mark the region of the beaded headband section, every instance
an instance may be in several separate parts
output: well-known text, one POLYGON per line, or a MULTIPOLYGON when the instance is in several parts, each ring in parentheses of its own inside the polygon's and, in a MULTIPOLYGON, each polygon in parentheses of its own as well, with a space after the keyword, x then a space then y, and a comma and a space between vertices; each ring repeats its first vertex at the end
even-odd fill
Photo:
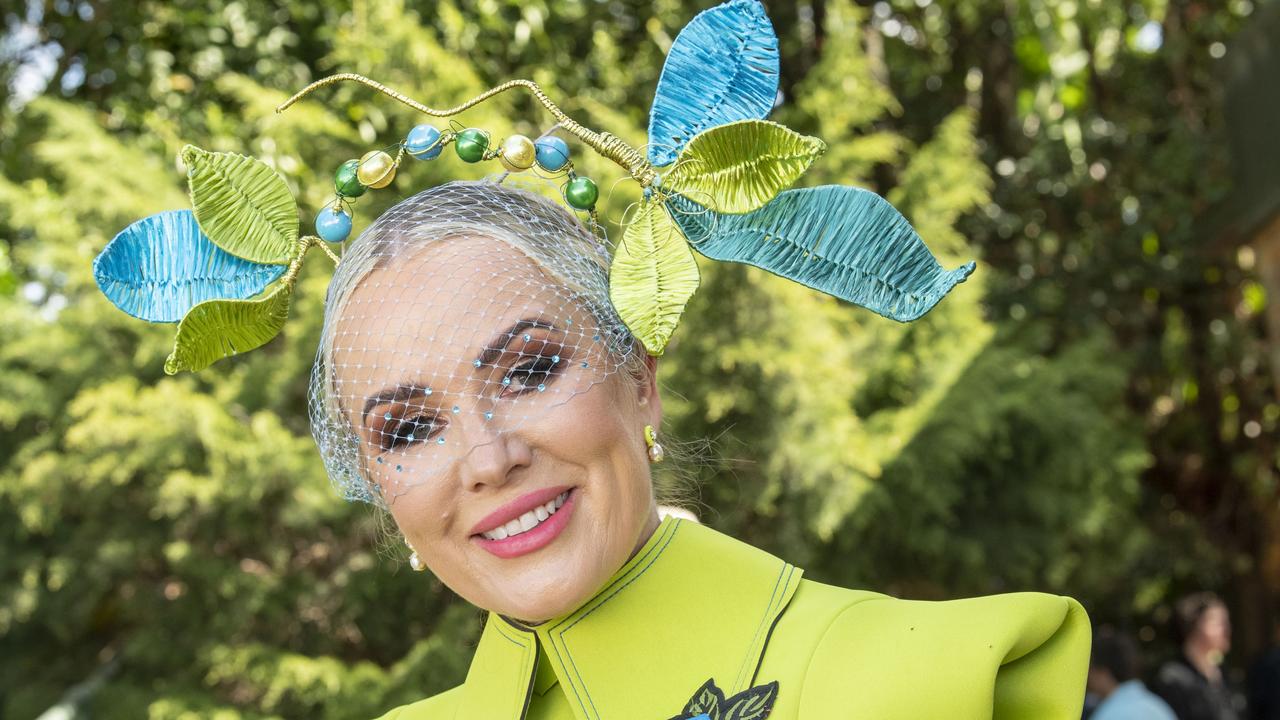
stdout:
MULTIPOLYGON (((943 269, 907 220, 885 200, 869 190, 841 185, 788 189, 825 150, 825 143, 766 120, 778 94, 779 42, 759 0, 732 0, 698 14, 677 36, 664 63, 650 114, 645 154, 610 133, 592 131, 567 116, 533 81, 511 80, 451 109, 432 109, 361 75, 339 74, 314 82, 279 107, 280 112, 315 90, 344 80, 362 83, 431 117, 448 118, 512 88, 528 90, 557 121, 556 127, 620 166, 645 190, 616 247, 609 271, 609 296, 624 324, 652 355, 662 354, 701 278, 692 250, 714 260, 750 264, 904 323, 919 318, 975 269, 972 262, 950 271, 943 269)), ((197 371, 222 358, 259 347, 279 333, 287 317, 294 283, 307 250, 317 246, 339 263, 328 244, 346 240, 353 226, 349 204, 369 190, 390 186, 406 155, 417 160, 436 160, 450 144, 462 162, 498 161, 508 173, 537 169, 559 178, 565 203, 586 214, 588 227, 603 236, 596 216, 597 184, 574 171, 566 140, 549 134, 535 140, 516 134, 497 142, 483 129, 418 125, 388 152, 380 149, 340 164, 335 174, 335 199, 316 215, 315 235, 301 236, 297 206, 282 176, 254 157, 183 148, 193 210, 170 211, 145 218, 122 230, 94 260, 94 275, 102 292, 125 313, 153 322, 178 322, 174 349, 165 364, 165 372, 197 371)))

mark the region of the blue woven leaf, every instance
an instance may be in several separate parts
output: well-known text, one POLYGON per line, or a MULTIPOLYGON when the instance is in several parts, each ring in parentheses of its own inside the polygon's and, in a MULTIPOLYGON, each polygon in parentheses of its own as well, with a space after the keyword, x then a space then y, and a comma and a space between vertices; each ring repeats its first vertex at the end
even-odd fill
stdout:
POLYGON ((870 191, 846 186, 825 186, 784 191, 757 211, 743 214, 718 214, 678 194, 668 198, 673 217, 696 250, 713 259, 751 264, 891 318, 905 323, 925 314, 958 283, 966 279, 976 266, 971 262, 951 271, 944 270, 906 219, 884 199, 870 191))
POLYGON ((712 127, 735 121, 766 118, 777 96, 779 69, 778 40, 763 7, 757 0, 732 0, 698 14, 679 34, 670 50, 658 83, 650 115, 648 159, 655 166, 667 165, 674 161, 685 143, 695 135, 712 127))
POLYGON ((137 221, 120 232, 93 261, 93 273, 100 290, 120 309, 132 316, 152 322, 177 322, 194 306, 210 299, 244 299, 256 295, 285 271, 285 265, 261 264, 244 260, 217 247, 200 229, 191 210, 162 212, 137 221))

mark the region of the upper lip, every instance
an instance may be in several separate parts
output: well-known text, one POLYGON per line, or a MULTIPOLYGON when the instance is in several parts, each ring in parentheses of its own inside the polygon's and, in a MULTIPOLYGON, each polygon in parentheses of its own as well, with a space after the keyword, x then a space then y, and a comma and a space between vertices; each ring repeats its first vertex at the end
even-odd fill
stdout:
POLYGON ((472 527, 471 534, 476 535, 493 530, 554 499, 567 491, 572 490, 574 486, 565 485, 536 490, 525 494, 501 506, 483 518, 472 527))

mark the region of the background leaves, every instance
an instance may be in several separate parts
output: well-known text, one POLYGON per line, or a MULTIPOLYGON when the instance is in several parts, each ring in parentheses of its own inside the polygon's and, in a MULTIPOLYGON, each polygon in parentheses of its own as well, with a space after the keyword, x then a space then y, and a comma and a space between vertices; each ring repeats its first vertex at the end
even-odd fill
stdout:
MULTIPOLYGON (((1238 53, 1232 36, 1274 12, 1272 3, 893 1, 869 4, 810 0, 767 4, 782 46, 781 102, 771 118, 829 145, 799 183, 860 185, 891 199, 950 268, 976 257, 985 265, 923 320, 904 327, 749 267, 703 261, 701 285, 660 365, 668 435, 718 441, 695 497, 703 519, 805 567, 808 578, 928 599, 1028 588, 1069 593, 1085 601, 1094 620, 1127 623, 1158 659, 1171 597, 1205 587, 1227 595, 1237 630, 1230 667, 1243 666, 1266 637, 1277 597, 1276 442, 1280 412, 1264 320, 1272 299, 1258 274, 1265 257, 1246 240, 1219 233, 1202 218, 1232 187, 1220 72, 1238 53)), ((338 501, 324 476, 302 412, 330 268, 318 259, 305 264, 293 292, 290 328, 262 348, 189 377, 163 375, 173 332, 124 315, 98 292, 89 263, 117 232, 140 217, 190 204, 178 157, 184 143, 261 158, 298 193, 304 227, 332 193, 331 174, 340 162, 393 142, 421 119, 358 88, 337 88, 280 116, 273 106, 310 80, 340 69, 368 74, 424 101, 449 105, 510 77, 531 76, 585 123, 643 145, 651 90, 673 39, 704 3, 502 1, 210 3, 27 3, 4 19, 15 62, 0 63, 7 93, 0 119, 0 714, 35 718, 100 669, 111 673, 87 708, 98 718, 363 718, 448 687, 463 678, 480 615, 438 585, 406 570, 404 551, 379 544, 377 516, 338 501)), ((454 161, 406 165, 388 193, 368 193, 355 210, 357 229, 414 189, 483 171, 454 161)), ((539 134, 552 123, 524 97, 504 96, 459 118, 496 133, 539 134)), ((629 182, 602 196, 602 217, 617 218, 640 194, 629 182)), ((575 148, 575 165, 609 189, 618 169, 575 148)))

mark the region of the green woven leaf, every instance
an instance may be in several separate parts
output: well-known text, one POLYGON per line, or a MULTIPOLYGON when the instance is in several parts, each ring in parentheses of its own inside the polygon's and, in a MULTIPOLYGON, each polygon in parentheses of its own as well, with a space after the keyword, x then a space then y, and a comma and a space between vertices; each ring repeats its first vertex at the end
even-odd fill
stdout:
POLYGON ((663 176, 661 183, 665 189, 676 191, 719 213, 745 213, 757 209, 794 183, 825 150, 827 145, 817 138, 801 135, 779 124, 761 120, 747 120, 718 126, 700 133, 689 142, 670 171, 663 176))
POLYGON ((651 355, 660 356, 679 322, 686 303, 698 287, 700 279, 696 262, 686 240, 660 203, 646 202, 641 207, 636 219, 626 227, 610 268, 610 297, 622 320, 651 355))
POLYGON ((257 348, 274 338, 282 328, 289 312, 292 287, 286 283, 279 283, 260 298, 247 300, 210 300, 194 306, 179 323, 174 349, 166 361, 164 371, 172 375, 183 370, 198 371, 225 357, 257 348))
POLYGON ((287 264, 298 249, 298 209, 284 179, 271 168, 257 159, 236 154, 209 152, 188 144, 181 153, 187 166, 190 192, 196 218, 202 230, 217 245, 231 254, 259 263, 287 264))

